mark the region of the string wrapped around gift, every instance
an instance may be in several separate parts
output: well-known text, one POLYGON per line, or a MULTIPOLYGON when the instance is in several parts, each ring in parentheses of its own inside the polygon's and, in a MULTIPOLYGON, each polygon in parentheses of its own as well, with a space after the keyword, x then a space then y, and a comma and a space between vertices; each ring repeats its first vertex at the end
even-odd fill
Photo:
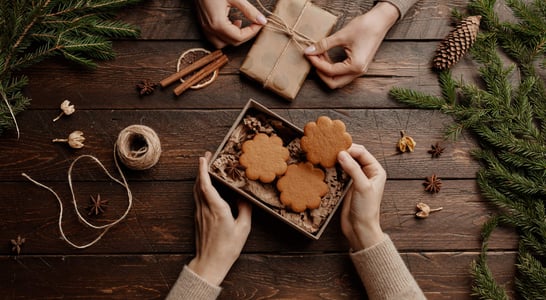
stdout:
MULTIPOLYGON (((262 4, 260 0, 256 0, 261 9, 268 14, 267 18, 268 22, 265 26, 269 29, 276 32, 286 35, 289 39, 289 40, 294 42, 302 52, 302 55, 305 48, 310 45, 316 43, 313 39, 300 32, 295 29, 300 21, 302 16, 310 2, 309 0, 306 1, 296 20, 294 23, 293 27, 290 27, 284 19, 278 15, 273 12, 269 10, 262 4)), ((264 88, 267 87, 272 75, 276 69, 279 63, 280 59, 288 49, 290 43, 286 43, 284 47, 276 61, 274 65, 271 69, 263 83, 264 88)))

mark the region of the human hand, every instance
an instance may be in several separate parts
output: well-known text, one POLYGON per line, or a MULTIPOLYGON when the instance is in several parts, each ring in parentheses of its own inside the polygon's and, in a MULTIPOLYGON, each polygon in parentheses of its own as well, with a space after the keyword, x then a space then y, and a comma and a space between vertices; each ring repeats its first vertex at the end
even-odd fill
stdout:
POLYGON ((341 151, 338 155, 338 161, 345 172, 349 174, 353 180, 353 184, 349 189, 345 197, 341 214, 341 225, 343 233, 347 238, 352 249, 356 251, 372 246, 382 241, 384 235, 380 226, 380 204, 382 199, 384 187, 386 179, 386 173, 378 161, 361 145, 354 144, 346 151, 341 151))
POLYGON ((265 16, 258 11, 255 7, 246 0, 195 0, 200 24, 207 38, 214 46, 220 49, 228 45, 239 45, 247 41, 256 35, 259 31, 267 22, 265 16), (237 8, 252 24, 242 28, 242 20, 230 20, 228 15, 232 7, 237 8))
POLYGON ((251 205, 245 201, 238 201, 238 216, 235 220, 228 204, 219 194, 212 184, 207 171, 211 153, 207 152, 204 157, 199 158, 199 174, 194 187, 194 197, 196 205, 196 255, 188 265, 188 267, 211 284, 220 285, 230 269, 239 256, 250 232, 251 226, 251 205))
POLYGON ((384 38, 388 31, 395 23, 400 15, 398 9, 393 5, 387 2, 379 2, 370 11, 351 20, 347 25, 337 32, 321 40, 305 49, 305 52, 311 64, 315 67, 320 78, 332 89, 343 87, 362 75, 366 72, 384 38), (343 47, 346 54, 346 59, 340 62, 332 63, 327 55, 327 51, 335 47, 343 47))

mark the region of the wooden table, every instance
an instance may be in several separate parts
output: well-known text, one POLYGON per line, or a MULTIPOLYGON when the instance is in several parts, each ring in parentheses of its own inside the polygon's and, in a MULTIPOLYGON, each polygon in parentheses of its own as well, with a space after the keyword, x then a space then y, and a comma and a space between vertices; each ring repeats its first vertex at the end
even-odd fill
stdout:
MULTIPOLYGON (((146 78, 158 81, 173 72, 180 52, 193 47, 210 48, 199 31, 191 1, 153 0, 127 10, 120 16, 123 20, 141 26, 141 39, 114 41, 117 59, 101 63, 97 70, 81 70, 60 59, 48 60, 25 71, 31 81, 26 93, 32 100, 32 107, 17 116, 21 129, 19 141, 13 129, 0 136, 0 298, 136 299, 163 298, 172 286, 183 266, 194 254, 194 207, 192 193, 199 155, 216 150, 245 103, 252 97, 299 127, 321 115, 343 120, 356 143, 365 144, 389 173, 381 214, 383 228, 392 238, 413 274, 429 299, 469 299, 471 291, 470 263, 479 254, 481 226, 491 213, 491 206, 480 197, 475 180, 478 164, 468 153, 477 144, 471 136, 463 135, 457 142, 444 142, 447 151, 438 159, 432 159, 427 152, 431 144, 442 140, 445 127, 453 121, 438 111, 410 109, 389 98, 388 91, 393 86, 411 87, 424 92, 439 93, 436 74, 430 70, 429 62, 439 41, 451 30, 449 17, 451 8, 465 9, 467 1, 421 0, 389 34, 366 75, 345 88, 333 91, 324 87, 316 75, 310 75, 294 102, 285 101, 240 74, 238 68, 252 43, 224 50, 231 60, 211 86, 174 97, 170 89, 156 90, 151 96, 139 97, 134 84, 146 78), (59 205, 51 193, 30 183, 21 176, 22 171, 56 190, 65 203, 64 225, 67 235, 82 244, 95 238, 98 232, 86 229, 75 217, 66 178, 68 166, 79 154, 95 155, 114 174, 113 145, 119 132, 130 124, 145 124, 159 132, 163 150, 159 164, 147 171, 124 170, 134 197, 134 204, 127 218, 108 232, 98 244, 84 250, 74 249, 61 240, 57 225, 59 205), (66 137, 72 130, 82 130, 86 137, 85 148, 78 150, 50 142, 52 138, 66 137), (402 129, 416 139, 417 147, 414 153, 396 155, 395 146, 402 129), (434 173, 444 180, 442 191, 433 195, 423 191, 424 178, 434 173), (444 209, 423 220, 414 218, 415 204, 420 201, 444 209), (77 106, 77 113, 53 123, 62 99, 68 99, 77 106), (10 241, 19 235, 27 239, 20 256, 11 253, 10 241)), ((320 240, 312 241, 259 209, 254 209, 251 234, 242 254, 223 284, 222 299, 354 299, 363 297, 365 292, 348 257, 348 245, 340 231, 338 211, 320 240)), ((75 189, 83 213, 91 195, 109 200, 109 207, 98 223, 114 219, 122 213, 127 201, 123 188, 113 183, 92 164, 82 163, 75 171, 75 189)), ((489 261, 497 280, 512 290, 517 237, 511 230, 498 230, 491 239, 489 261)), ((340 26, 359 13, 358 1, 317 1, 321 5, 341 16, 340 26)), ((471 78, 476 65, 467 58, 454 68, 455 73, 471 78)))

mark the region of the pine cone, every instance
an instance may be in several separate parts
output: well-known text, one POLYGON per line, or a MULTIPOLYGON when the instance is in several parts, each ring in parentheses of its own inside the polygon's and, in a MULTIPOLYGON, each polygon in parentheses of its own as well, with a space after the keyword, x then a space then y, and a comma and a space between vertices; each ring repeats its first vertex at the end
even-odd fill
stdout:
POLYGON ((479 28, 481 16, 470 16, 464 19, 456 26, 440 44, 436 51, 436 54, 433 60, 433 68, 440 71, 447 69, 458 62, 461 57, 465 54, 472 45, 476 39, 479 28))

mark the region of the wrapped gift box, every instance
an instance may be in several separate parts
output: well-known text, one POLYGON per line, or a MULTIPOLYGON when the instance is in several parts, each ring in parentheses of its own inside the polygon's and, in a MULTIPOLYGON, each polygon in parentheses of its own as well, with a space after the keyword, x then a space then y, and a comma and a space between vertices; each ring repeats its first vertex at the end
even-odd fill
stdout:
POLYGON ((241 72, 263 84, 265 88, 272 90, 288 100, 294 99, 299 91, 311 67, 303 52, 308 45, 296 37, 292 36, 287 32, 294 32, 294 35, 307 38, 313 41, 317 41, 327 36, 337 21, 337 17, 306 0, 278 0, 272 16, 282 21, 280 23, 286 25, 286 28, 280 27, 271 21, 261 31, 240 68, 241 72))
POLYGON ((350 177, 338 166, 330 168, 322 168, 326 176, 324 180, 329 188, 328 193, 321 198, 321 204, 319 208, 305 211, 301 213, 292 212, 283 206, 279 199, 279 192, 276 188, 276 180, 270 184, 247 179, 243 168, 239 165, 242 143, 253 138, 258 132, 278 136, 283 140, 283 144, 290 152, 289 164, 301 162, 305 158, 299 142, 303 135, 303 131, 255 101, 250 100, 243 109, 212 158, 209 167, 209 174, 216 179, 242 195, 254 204, 260 207, 305 235, 313 239, 319 239, 342 200, 351 183, 350 177))

